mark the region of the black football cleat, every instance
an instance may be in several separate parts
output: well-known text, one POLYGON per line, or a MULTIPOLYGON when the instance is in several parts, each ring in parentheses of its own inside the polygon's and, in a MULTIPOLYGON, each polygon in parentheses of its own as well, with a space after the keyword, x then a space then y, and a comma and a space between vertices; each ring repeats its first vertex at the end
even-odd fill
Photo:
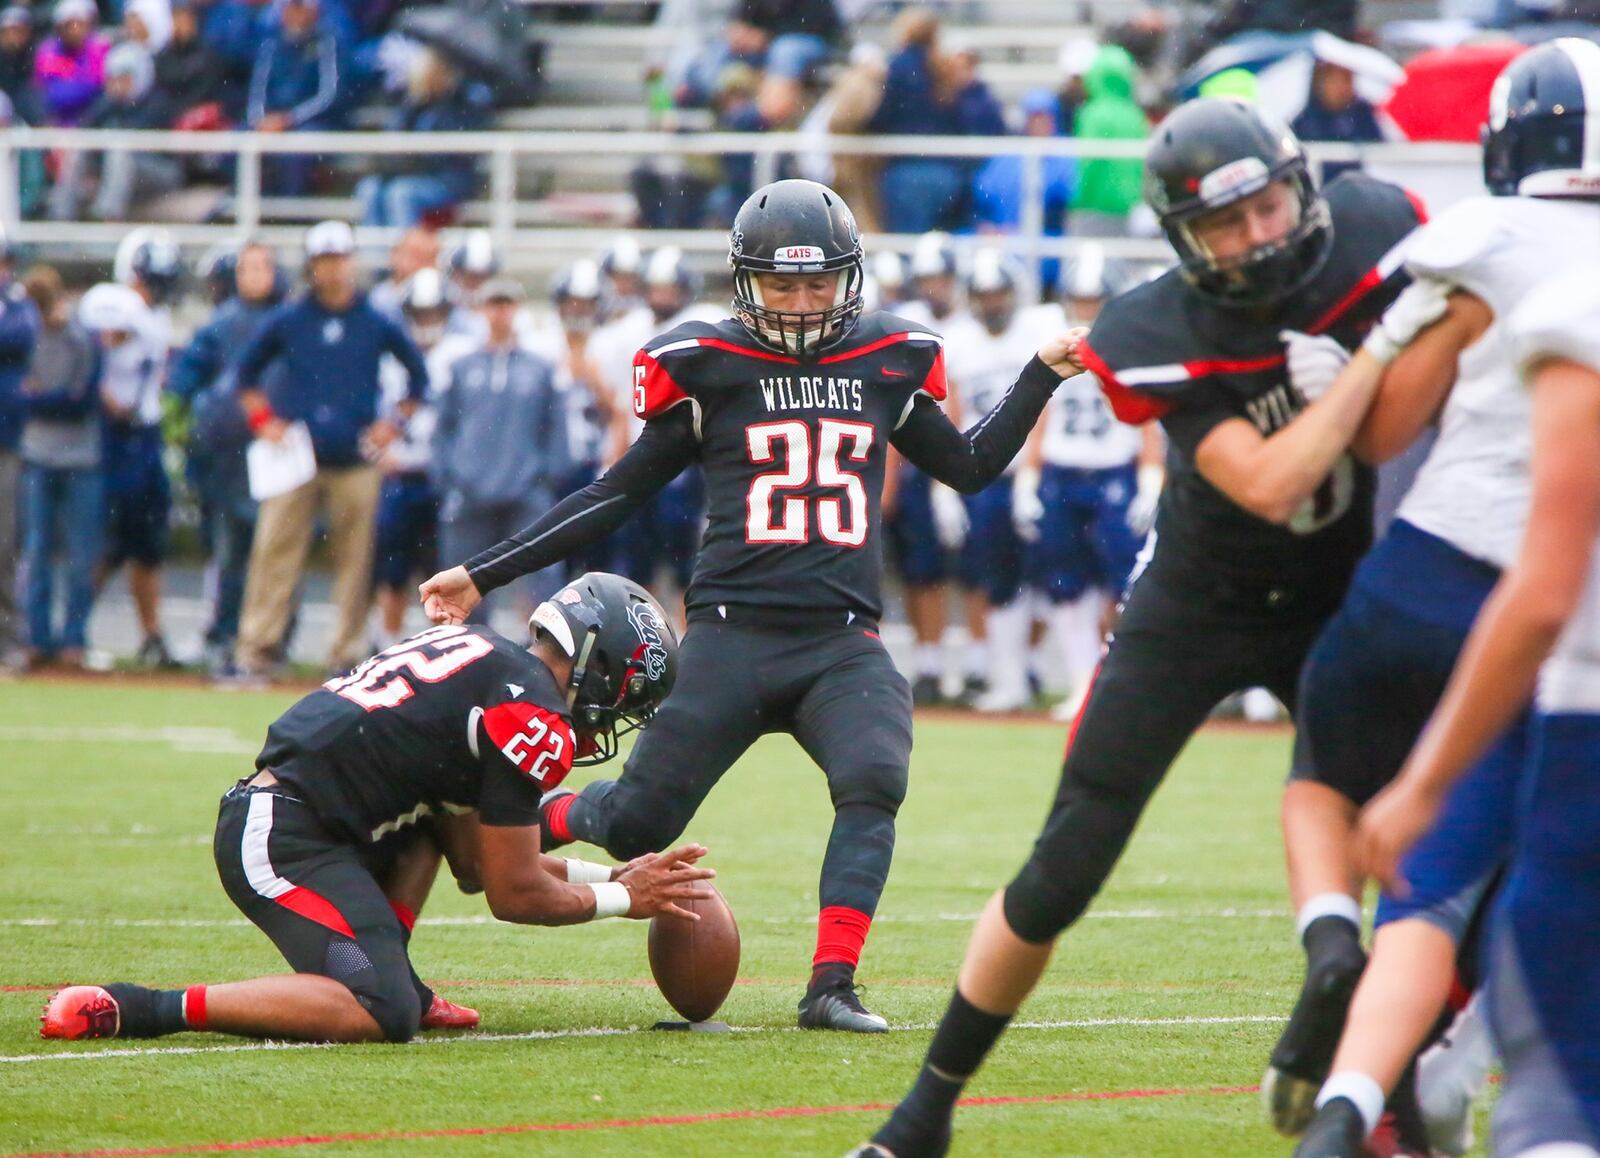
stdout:
POLYGON ((1293 1153, 1293 1158, 1365 1158, 1368 1153, 1365 1143, 1366 1131, 1364 1122, 1355 1104, 1347 1098, 1337 1097, 1329 1100, 1314 1116, 1293 1153))
POLYGON ((939 706, 946 702, 942 691, 940 678, 932 675, 921 675, 914 681, 912 689, 913 707, 924 707, 939 706))
POLYGON ((826 978, 809 989, 798 1005, 798 1026, 803 1029, 828 1029, 859 1033, 884 1033, 889 1030, 886 1019, 865 1009, 857 996, 853 979, 847 976, 826 978))
POLYGON ((1308 973, 1295 1008, 1273 1052, 1261 1085, 1262 1097, 1274 1129, 1286 1136, 1297 1136, 1306 1129, 1316 1112, 1315 1099, 1329 1072, 1341 1036, 1350 1003, 1366 963, 1366 955, 1354 937, 1323 956, 1308 973))

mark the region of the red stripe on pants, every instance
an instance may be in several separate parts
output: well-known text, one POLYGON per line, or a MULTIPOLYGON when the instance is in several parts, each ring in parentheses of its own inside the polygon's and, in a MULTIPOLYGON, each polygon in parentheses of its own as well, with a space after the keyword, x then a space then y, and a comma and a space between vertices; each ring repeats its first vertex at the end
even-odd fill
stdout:
POLYGON ((333 904, 323 897, 305 888, 297 886, 274 899, 277 903, 297 914, 336 932, 355 939, 355 934, 344 917, 333 904))

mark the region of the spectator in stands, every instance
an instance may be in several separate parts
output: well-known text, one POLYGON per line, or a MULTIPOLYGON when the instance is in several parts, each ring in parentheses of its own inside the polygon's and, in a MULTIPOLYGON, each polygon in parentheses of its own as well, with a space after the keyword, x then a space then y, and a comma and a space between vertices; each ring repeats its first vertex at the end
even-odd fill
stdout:
POLYGON ((20 452, 25 412, 24 378, 28 370, 38 333, 38 312, 22 285, 13 279, 11 248, 0 238, 0 666, 15 667, 20 655, 19 623, 14 586, 18 565, 18 518, 22 463, 20 452))
MULTIPOLYGON (((948 77, 949 68, 938 47, 939 25, 935 15, 924 9, 912 8, 901 13, 894 23, 894 40, 899 46, 889 59, 883 97, 867 129, 880 134, 957 135, 964 130, 948 77)), ((880 196, 884 228, 897 233, 919 233, 958 226, 970 175, 962 159, 932 156, 900 156, 886 159, 881 169, 880 196)))
POLYGON ((97 354, 88 334, 73 322, 60 275, 50 266, 35 266, 22 280, 40 323, 29 371, 23 382, 25 413, 20 449, 25 466, 23 512, 29 631, 28 665, 36 667, 54 661, 71 668, 83 666, 88 621, 94 598, 94 575, 101 551, 103 514, 97 354), (55 582, 59 555, 66 590, 64 616, 59 632, 55 626, 55 582))
POLYGON ((945 59, 944 83, 951 91, 961 132, 968 135, 987 136, 1005 136, 1008 132, 1003 105, 979 74, 980 56, 972 47, 961 47, 948 53, 945 59))
POLYGON ((721 40, 710 46, 691 63, 675 95, 679 106, 698 107, 708 104, 715 93, 724 69, 731 63, 743 63, 764 74, 757 105, 767 125, 787 127, 798 115, 805 80, 842 40, 844 27, 832 0, 740 0, 721 40))
POLYGON ((267 34, 265 14, 269 0, 211 0, 201 9, 201 40, 215 51, 222 61, 222 72, 220 99, 230 121, 244 121, 254 66, 267 34))
MULTIPOLYGON (((170 192, 182 186, 184 169, 178 156, 151 151, 106 151, 75 150, 63 153, 60 171, 50 196, 49 213, 54 220, 76 220, 92 186, 98 161, 98 187, 89 210, 93 218, 106 221, 126 220, 134 202, 170 192)), ((170 128, 174 112, 165 95, 154 85, 154 64, 148 52, 138 44, 126 43, 116 46, 106 57, 104 94, 82 120, 82 128, 146 130, 170 128)))
POLYGON ((1292 122, 1292 129, 1301 140, 1357 143, 1382 141, 1386 138, 1373 105, 1358 94, 1353 71, 1338 64, 1318 60, 1313 69, 1310 94, 1306 106, 1292 122))
POLYGON ((98 12, 92 0, 57 0, 53 13, 54 35, 44 41, 35 56, 35 82, 41 92, 44 114, 51 125, 74 126, 99 98, 103 88, 105 60, 111 43, 94 30, 98 12))
MULTIPOLYGON (((1006 155, 990 158, 980 169, 974 185, 974 205, 978 229, 982 232, 1016 232, 1022 221, 1025 162, 1020 155, 1006 155)), ((1044 236, 1062 236, 1075 182, 1075 159, 1068 157, 1045 157, 1040 160, 1044 236)), ((1037 88, 1022 95, 1023 135, 1048 138, 1057 134, 1058 93, 1037 88)), ((1058 278, 1059 260, 1051 257, 1040 264, 1040 287, 1047 292, 1058 278)))
MULTIPOLYGON (((864 41, 853 46, 846 66, 840 69, 830 89, 807 120, 808 127, 816 117, 819 127, 834 135, 852 135, 865 133, 882 100, 887 70, 887 58, 879 45, 864 41)), ((830 184, 851 207, 863 232, 878 232, 882 217, 878 205, 880 158, 872 155, 836 153, 831 158, 831 174, 821 170, 814 176, 832 178, 821 183, 830 184)))
POLYGON ((172 22, 169 0, 127 0, 124 6, 121 40, 126 43, 135 43, 141 45, 153 58, 170 41, 172 22))
POLYGON ((390 249, 387 277, 372 288, 368 297, 372 305, 398 322, 402 319, 401 302, 406 287, 413 275, 421 269, 438 268, 441 256, 441 248, 438 234, 432 230, 416 227, 405 231, 390 249))
MULTIPOLYGON (((342 126, 347 81, 340 43, 321 21, 320 0, 276 0, 277 25, 261 45, 251 77, 246 124, 255 131, 276 132, 332 130, 342 126)), ((264 187, 268 192, 288 196, 303 196, 310 192, 313 173, 320 159, 316 154, 270 154, 264 161, 264 187)))
POLYGON ((35 88, 35 28, 30 10, 20 5, 13 5, 0 10, 0 90, 10 99, 15 114, 27 123, 41 120, 38 94, 35 88))
MULTIPOLYGON (((478 299, 488 327, 482 348, 455 361, 448 387, 438 394, 433 466, 442 500, 440 512, 441 549, 445 560, 466 559, 495 544, 543 513, 555 500, 554 488, 569 469, 563 398, 557 388, 555 363, 524 348, 516 332, 516 318, 525 293, 520 284, 509 278, 495 278, 481 286, 478 299)), ((531 601, 543 597, 560 584, 559 566, 529 577, 527 593, 531 601)), ((473 611, 473 621, 486 623, 493 597, 473 611)))
POLYGON ((174 0, 171 12, 171 38, 155 57, 156 85, 171 107, 178 123, 195 121, 197 110, 214 109, 206 118, 218 128, 226 122, 221 106, 225 76, 225 63, 221 55, 200 34, 200 12, 197 0, 174 0))
MULTIPOLYGON (((469 154, 415 152, 369 158, 377 171, 365 176, 356 187, 363 204, 364 225, 410 229, 426 217, 453 216, 461 203, 474 194, 480 185, 476 158, 469 154)), ((491 95, 483 86, 467 82, 458 69, 439 52, 423 48, 412 57, 404 103, 392 111, 386 127, 392 132, 476 132, 491 126, 491 95)))
MULTIPOLYGON (((168 389, 191 402, 192 421, 188 455, 207 528, 216 576, 216 602, 204 638, 207 663, 213 672, 220 672, 231 658, 236 640, 257 511, 249 489, 245 455, 251 436, 230 369, 234 357, 249 345, 283 297, 284 281, 273 249, 262 242, 248 242, 238 251, 231 280, 235 291, 198 330, 174 362, 168 389)), ((275 364, 263 373, 269 395, 283 366, 275 364)))
MULTIPOLYGON (((764 131, 769 125, 757 107, 758 76, 745 65, 733 65, 724 71, 713 105, 715 113, 714 129, 721 132, 756 133, 764 131)), ((753 190, 755 159, 752 153, 723 153, 720 158, 719 181, 711 191, 696 227, 724 229, 730 226, 734 215, 753 190)))
POLYGON ((1058 53, 1058 65, 1060 81, 1057 91, 1056 132, 1064 136, 1072 135, 1078 110, 1087 98, 1085 78, 1097 55, 1099 46, 1092 40, 1085 37, 1076 37, 1065 42, 1058 53))
POLYGON ((249 566, 235 662, 239 675, 256 679, 265 673, 283 639, 319 509, 326 509, 335 570, 334 593, 339 618, 328 657, 329 668, 344 672, 367 655, 365 625, 373 557, 373 530, 381 478, 363 451, 379 454, 397 437, 393 425, 378 418, 380 359, 392 353, 409 371, 407 401, 398 408, 406 416, 423 400, 429 381, 420 353, 395 321, 375 310, 356 284, 354 233, 345 222, 325 221, 307 231, 305 246, 309 292, 276 309, 243 352, 235 370, 241 402, 255 436, 281 442, 291 422, 306 424, 317 461, 313 480, 261 503, 249 566), (263 377, 274 363, 284 370, 275 381, 263 377))
MULTIPOLYGON (((1149 121, 1133 97, 1136 67, 1130 54, 1118 45, 1100 47, 1085 77, 1086 100, 1079 108, 1071 135, 1086 140, 1144 140, 1149 134, 1149 121)), ((1080 236, 1100 237, 1125 235, 1130 212, 1141 203, 1143 166, 1141 160, 1086 157, 1079 163, 1069 222, 1069 233, 1080 236)))

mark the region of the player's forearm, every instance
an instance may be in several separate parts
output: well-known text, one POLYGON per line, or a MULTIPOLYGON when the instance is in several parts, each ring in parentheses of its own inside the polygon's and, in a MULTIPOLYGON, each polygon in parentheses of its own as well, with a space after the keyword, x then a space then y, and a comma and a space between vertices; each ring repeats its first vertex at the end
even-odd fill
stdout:
POLYGON ((496 919, 510 923, 547 926, 554 926, 584 923, 594 919, 596 912, 596 893, 589 886, 568 884, 546 872, 541 867, 530 880, 497 887, 492 882, 486 890, 491 912, 496 919))
POLYGON ((564 499, 533 524, 466 562, 466 570, 480 593, 486 594, 525 574, 536 572, 615 532, 649 496, 626 492, 603 478, 564 499))
POLYGON ((970 430, 962 434, 941 414, 929 407, 919 407, 897 435, 894 443, 911 462, 937 480, 963 493, 976 493, 995 481, 1021 449, 1062 378, 1036 357, 1028 363, 1002 401, 970 430))
POLYGON ((1251 509, 1273 522, 1287 522, 1321 485, 1340 457, 1345 454, 1371 403, 1383 372, 1383 365, 1364 350, 1358 352, 1332 388, 1286 426, 1264 439, 1251 466, 1251 509))

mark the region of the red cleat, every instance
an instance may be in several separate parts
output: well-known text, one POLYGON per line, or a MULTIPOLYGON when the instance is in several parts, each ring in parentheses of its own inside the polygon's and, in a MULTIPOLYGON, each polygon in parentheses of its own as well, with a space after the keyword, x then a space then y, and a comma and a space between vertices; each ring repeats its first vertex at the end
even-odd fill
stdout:
POLYGON ((46 1004, 41 1019, 40 1037, 48 1039, 77 1040, 117 1036, 120 1028, 120 1007, 107 990, 98 986, 81 985, 67 987, 55 993, 46 1004))
POLYGON ((480 1021, 480 1014, 476 1010, 452 1003, 436 993, 430 1006, 421 1019, 420 1028, 424 1030, 445 1029, 463 1030, 476 1028, 480 1021))

